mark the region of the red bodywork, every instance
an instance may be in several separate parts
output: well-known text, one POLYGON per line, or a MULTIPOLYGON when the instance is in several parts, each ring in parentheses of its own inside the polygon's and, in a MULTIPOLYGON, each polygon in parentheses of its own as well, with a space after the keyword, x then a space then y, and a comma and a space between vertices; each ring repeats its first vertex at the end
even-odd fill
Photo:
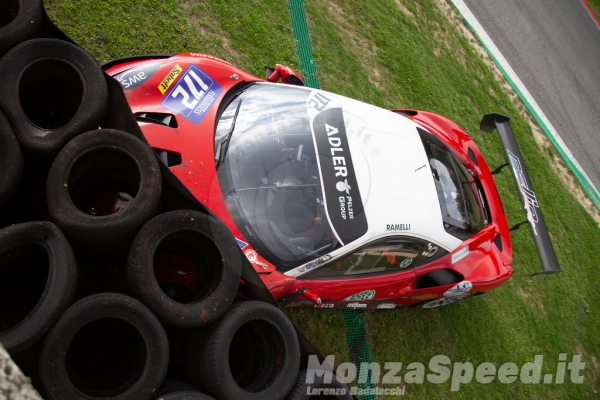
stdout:
MULTIPOLYGON (((219 105, 225 93, 242 82, 266 81, 247 73, 224 61, 211 56, 195 53, 183 53, 167 58, 153 58, 123 62, 108 68, 107 73, 114 76, 126 71, 132 71, 127 77, 129 88, 122 84, 133 113, 167 113, 176 115, 177 127, 140 121, 139 125, 149 144, 156 150, 166 150, 181 155, 181 164, 168 167, 198 201, 217 215, 238 240, 243 251, 275 298, 287 306, 316 306, 319 302, 323 308, 393 308, 397 305, 412 305, 426 300, 442 298, 445 292, 457 283, 415 290, 415 283, 420 276, 442 268, 454 270, 472 284, 471 294, 487 292, 507 281, 512 273, 512 252, 508 228, 498 193, 488 166, 473 140, 460 126, 445 118, 431 113, 420 111, 401 112, 445 143, 479 179, 486 196, 491 222, 480 232, 464 242, 452 252, 425 265, 409 270, 379 275, 322 279, 306 279, 289 276, 277 271, 273 265, 256 252, 240 232, 229 214, 217 179, 214 158, 214 132, 219 105), (197 67, 212 79, 220 89, 198 124, 161 104, 177 82, 191 66, 197 67), (355 301, 347 298, 365 291, 375 291, 371 299, 355 301), (467 246, 469 255, 452 263, 452 257, 467 246)), ((300 77, 290 68, 279 65, 270 74, 268 81, 283 79, 284 83, 297 83, 300 77)))

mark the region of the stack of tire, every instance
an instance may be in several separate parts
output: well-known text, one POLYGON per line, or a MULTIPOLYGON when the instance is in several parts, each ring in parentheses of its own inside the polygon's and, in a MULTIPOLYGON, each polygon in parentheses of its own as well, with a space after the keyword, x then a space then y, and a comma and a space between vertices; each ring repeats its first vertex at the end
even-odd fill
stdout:
POLYGON ((294 388, 300 367, 300 346, 294 325, 278 307, 263 301, 240 299, 238 294, 244 260, 232 235, 220 221, 168 184, 168 171, 142 137, 121 92, 110 90, 111 78, 105 75, 95 60, 50 23, 40 0, 3 0, 0 10, 0 216, 0 341, 45 398, 60 399, 264 399, 307 398, 301 382, 294 388))

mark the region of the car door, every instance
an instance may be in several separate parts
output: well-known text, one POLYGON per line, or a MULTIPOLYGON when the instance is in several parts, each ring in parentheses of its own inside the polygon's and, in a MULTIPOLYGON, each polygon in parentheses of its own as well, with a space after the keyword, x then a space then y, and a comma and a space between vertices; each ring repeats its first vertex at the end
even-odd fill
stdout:
POLYGON ((324 308, 334 308, 355 309, 376 308, 380 302, 388 302, 401 296, 408 288, 410 283, 415 277, 414 267, 420 264, 424 257, 424 252, 427 248, 427 242, 412 237, 402 236, 377 240, 327 262, 309 273, 299 277, 290 292, 297 298, 288 297, 292 305, 306 305, 309 300, 298 294, 306 289, 320 297, 324 308))

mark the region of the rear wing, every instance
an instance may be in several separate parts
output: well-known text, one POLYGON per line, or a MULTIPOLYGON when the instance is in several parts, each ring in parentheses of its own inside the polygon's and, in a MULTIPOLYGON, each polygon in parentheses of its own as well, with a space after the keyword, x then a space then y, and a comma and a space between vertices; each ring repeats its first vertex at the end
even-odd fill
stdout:
POLYGON ((555 273, 562 272, 559 266, 534 190, 526 169, 511 126, 509 122, 510 118, 496 113, 489 113, 484 116, 480 125, 480 130, 491 133, 496 129, 500 138, 501 143, 509 163, 513 178, 518 189, 520 199, 526 214, 531 233, 533 237, 543 269, 543 271, 529 275, 547 275, 555 273))

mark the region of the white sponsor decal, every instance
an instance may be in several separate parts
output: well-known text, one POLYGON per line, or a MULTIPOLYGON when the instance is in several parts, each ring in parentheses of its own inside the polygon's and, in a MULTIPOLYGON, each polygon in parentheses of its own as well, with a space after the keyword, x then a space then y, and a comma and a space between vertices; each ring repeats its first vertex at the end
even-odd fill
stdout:
POLYGON ((376 306, 377 309, 394 309, 396 308, 396 304, 392 303, 382 303, 376 306))
POLYGON ((350 303, 346 305, 348 306, 346 307, 355 309, 359 308, 366 308, 367 306, 367 304, 365 303, 350 303))
POLYGON ((469 248, 470 247, 466 246, 464 248, 460 250, 453 254, 452 255, 452 264, 454 264, 459 261, 466 257, 469 253, 469 248))
POLYGON ((537 235, 535 224, 538 222, 538 217, 535 209, 539 207, 535 192, 528 187, 520 160, 512 153, 508 150, 506 151, 509 157, 509 161, 514 172, 519 188, 524 200, 524 207, 528 220, 531 224, 535 235, 537 235))
POLYGON ((243 254, 245 254, 247 258, 251 263, 255 263, 258 259, 257 253, 253 250, 248 250, 243 254))
POLYGON ((460 296, 468 292, 472 289, 472 283, 469 281, 464 281, 459 283, 444 293, 444 297, 453 297, 460 296))

